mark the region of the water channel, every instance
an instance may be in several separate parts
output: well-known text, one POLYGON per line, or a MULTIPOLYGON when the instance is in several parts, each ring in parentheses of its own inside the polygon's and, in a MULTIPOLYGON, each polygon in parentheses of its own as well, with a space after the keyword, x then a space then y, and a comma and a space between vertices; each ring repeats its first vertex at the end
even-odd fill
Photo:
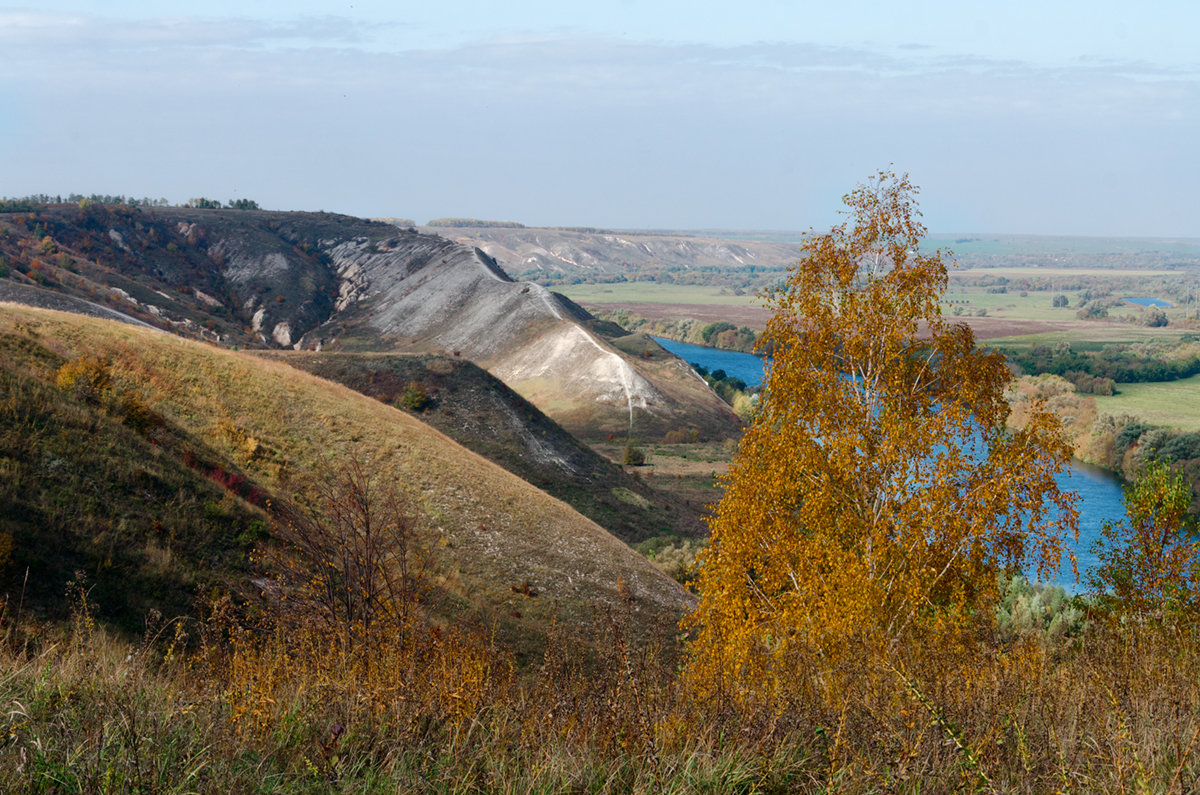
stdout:
MULTIPOLYGON (((1079 541, 1075 546, 1081 582, 1085 571, 1095 565, 1096 559, 1090 550, 1105 522, 1123 518, 1122 487, 1110 474, 1075 460, 1068 470, 1057 477, 1060 488, 1077 492, 1079 496, 1079 541)), ((752 386, 761 384, 765 373, 763 360, 757 356, 687 344, 656 337, 657 341, 666 349, 691 363, 698 363, 712 371, 720 369, 752 386)), ((1073 578, 1069 564, 1065 561, 1054 581, 1071 591, 1080 589, 1073 578)))

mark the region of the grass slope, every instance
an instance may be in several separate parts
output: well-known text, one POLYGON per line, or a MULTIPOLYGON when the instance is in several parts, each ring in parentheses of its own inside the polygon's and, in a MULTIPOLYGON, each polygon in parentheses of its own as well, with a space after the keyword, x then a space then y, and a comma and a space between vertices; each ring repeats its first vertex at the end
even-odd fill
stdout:
POLYGON ((664 535, 702 536, 704 501, 689 501, 661 493, 583 445, 525 399, 483 369, 464 359, 422 355, 280 352, 260 355, 276 358, 402 409, 409 388, 419 389, 430 403, 417 413, 421 420, 477 453, 568 504, 626 542, 633 543, 664 535))
MULTIPOLYGON (((457 444, 432 428, 380 402, 280 363, 114 322, 12 305, 0 305, 0 333, 35 342, 68 361, 86 354, 106 359, 115 392, 132 396, 163 420, 240 468, 251 480, 289 497, 320 460, 335 463, 353 454, 368 462, 380 480, 398 485, 419 517, 426 543, 436 551, 443 587, 451 599, 450 612, 474 616, 520 650, 535 652, 552 621, 576 637, 594 636, 594 620, 627 591, 633 595, 642 629, 672 627, 688 604, 688 595, 623 543, 564 504, 457 444), (525 581, 540 594, 535 598, 513 590, 525 581)), ((27 456, 42 456, 46 442, 36 417, 28 418, 33 429, 24 443, 27 456)), ((94 446, 88 436, 62 442, 62 448, 82 454, 94 446)), ((150 492, 148 513, 169 499, 170 488, 150 492)), ((17 412, 30 412, 26 401, 9 388, 4 395, 17 412)), ((26 385, 30 397, 45 393, 26 385)))
POLYGON ((218 483, 218 474, 228 483, 241 476, 230 460, 172 423, 117 395, 86 397, 54 386, 54 374, 67 361, 53 337, 39 333, 21 333, 5 322, 0 337, 0 544, 12 548, 7 567, 0 553, 0 600, 7 593, 11 609, 25 608, 53 616, 62 614, 64 586, 81 574, 105 617, 127 630, 137 630, 151 608, 170 616, 189 612, 199 589, 223 585, 247 569, 247 550, 266 529, 265 514, 218 483))

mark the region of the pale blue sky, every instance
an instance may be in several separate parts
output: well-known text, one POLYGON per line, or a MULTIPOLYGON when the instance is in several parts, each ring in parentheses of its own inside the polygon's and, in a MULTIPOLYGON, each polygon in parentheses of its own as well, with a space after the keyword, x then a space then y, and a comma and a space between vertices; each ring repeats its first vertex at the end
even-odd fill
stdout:
POLYGON ((831 224, 840 194, 889 162, 921 185, 926 222, 933 231, 1200 237, 1200 48, 1200 5, 1192 2, 765 2, 437 2, 107 2, 0 2, 0 51, 7 53, 0 79, 0 194, 99 192, 168 197, 254 198, 267 207, 427 218, 450 215, 516 220, 529 224, 691 228, 806 228, 831 224))

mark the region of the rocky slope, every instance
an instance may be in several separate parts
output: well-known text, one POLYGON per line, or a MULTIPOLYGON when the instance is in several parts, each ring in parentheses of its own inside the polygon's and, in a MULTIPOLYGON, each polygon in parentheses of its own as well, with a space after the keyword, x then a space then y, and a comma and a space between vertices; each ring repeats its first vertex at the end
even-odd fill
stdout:
POLYGON ((585 437, 628 434, 657 437, 676 426, 699 425, 708 435, 720 438, 737 431, 738 423, 726 406, 695 378, 686 364, 664 352, 658 359, 630 357, 589 326, 590 316, 578 306, 536 284, 513 282, 487 254, 431 236, 408 233, 382 241, 348 240, 328 248, 328 254, 342 280, 336 316, 301 339, 301 347, 432 352, 464 357, 479 363, 572 432, 585 437))
POLYGON ((738 433, 737 417, 677 359, 636 359, 613 346, 585 311, 535 284, 513 282, 486 253, 435 236, 344 216, 316 213, 58 205, 32 212, 0 215, 0 278, 25 289, 8 297, 29 302, 29 289, 69 296, 158 327, 229 344, 269 347, 447 353, 478 362, 575 434, 593 438, 616 434, 656 438, 676 427, 694 426, 713 439, 738 433))

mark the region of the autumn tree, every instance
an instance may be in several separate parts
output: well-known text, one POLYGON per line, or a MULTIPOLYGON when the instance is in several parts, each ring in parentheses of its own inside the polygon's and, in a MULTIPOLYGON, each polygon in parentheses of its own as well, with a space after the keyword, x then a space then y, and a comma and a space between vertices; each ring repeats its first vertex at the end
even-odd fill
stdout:
POLYGON ((699 606, 690 620, 696 630, 692 670, 702 681, 760 690, 784 687, 798 660, 832 660, 850 638, 885 653, 903 641, 957 633, 990 617, 1000 571, 1033 563, 1044 578, 1059 566, 1064 534, 1076 532, 1072 497, 1058 490, 1053 476, 1071 456, 1056 419, 1036 406, 1023 430, 1008 431, 1005 390, 1011 379, 1001 354, 977 348, 970 327, 944 321, 939 306, 948 278, 942 255, 919 252, 924 230, 909 178, 885 171, 845 196, 847 221, 822 234, 809 234, 785 284, 766 295, 773 315, 758 346, 772 357, 754 425, 747 431, 725 481, 726 492, 710 521, 711 541, 700 562, 699 606))
POLYGON ((1200 605, 1200 540, 1197 536, 1197 524, 1189 509, 1192 499, 1192 487, 1166 461, 1153 461, 1125 490, 1126 521, 1106 522, 1093 549, 1099 558, 1099 565, 1088 576, 1089 589, 1112 618, 1174 620, 1194 616, 1200 605))

